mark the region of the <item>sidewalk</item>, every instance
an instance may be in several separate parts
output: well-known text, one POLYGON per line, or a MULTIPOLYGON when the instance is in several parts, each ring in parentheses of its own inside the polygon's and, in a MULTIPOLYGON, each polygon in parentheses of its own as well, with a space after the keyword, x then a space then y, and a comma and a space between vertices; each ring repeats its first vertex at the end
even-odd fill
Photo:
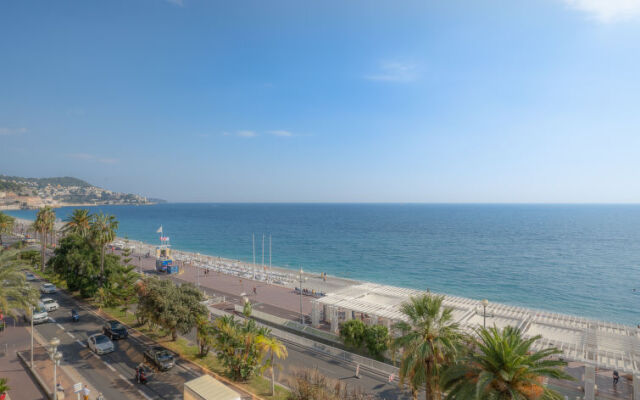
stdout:
MULTIPOLYGON (((33 370, 39 377, 46 388, 47 396, 51 392, 53 385, 53 375, 54 371, 53 364, 46 349, 47 342, 35 331, 34 340, 34 352, 33 359, 34 363, 33 370)), ((86 383, 80 376, 75 369, 68 365, 65 365, 64 354, 60 364, 56 369, 56 382, 60 384, 64 390, 64 393, 58 392, 58 400, 71 399, 76 399, 77 395, 73 391, 73 384, 78 383, 86 384, 90 391, 90 399, 94 399, 98 396, 98 392, 91 385, 86 383)), ((28 364, 30 361, 30 327, 25 329, 25 336, 29 342, 29 347, 19 353, 28 364)))
POLYGON ((11 400, 40 400, 46 398, 46 394, 41 389, 31 375, 18 358, 17 352, 30 348, 30 332, 25 328, 24 323, 21 319, 15 320, 7 317, 7 326, 4 331, 0 333, 0 376, 7 378, 10 389, 8 393, 11 400))

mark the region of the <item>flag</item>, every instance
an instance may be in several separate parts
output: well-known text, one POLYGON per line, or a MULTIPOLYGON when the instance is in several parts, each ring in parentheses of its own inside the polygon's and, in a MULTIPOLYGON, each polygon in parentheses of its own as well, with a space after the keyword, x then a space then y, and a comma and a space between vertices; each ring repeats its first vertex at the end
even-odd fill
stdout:
POLYGON ((161 225, 156 232, 157 233, 163 233, 163 229, 161 225))

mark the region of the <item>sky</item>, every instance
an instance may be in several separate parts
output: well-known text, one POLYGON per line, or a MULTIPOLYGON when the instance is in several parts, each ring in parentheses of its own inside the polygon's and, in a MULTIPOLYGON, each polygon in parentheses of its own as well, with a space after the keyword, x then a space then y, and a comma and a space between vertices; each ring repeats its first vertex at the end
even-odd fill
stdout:
POLYGON ((640 197, 640 0, 566 0, 380 1, 374 0, 312 1, 116 0, 38 1, 0 2, 0 173, 31 177, 74 176, 105 188, 182 202, 343 202, 638 203, 640 197))

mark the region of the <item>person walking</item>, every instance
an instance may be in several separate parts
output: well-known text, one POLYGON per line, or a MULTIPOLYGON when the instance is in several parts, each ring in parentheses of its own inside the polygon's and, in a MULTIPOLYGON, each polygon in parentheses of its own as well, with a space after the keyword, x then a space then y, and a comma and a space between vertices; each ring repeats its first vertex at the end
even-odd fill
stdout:
POLYGON ((613 384, 616 385, 618 383, 619 379, 619 374, 617 370, 614 370, 613 373, 613 384))
POLYGON ((87 385, 85 385, 82 391, 83 396, 83 400, 89 400, 90 389, 89 389, 87 385))

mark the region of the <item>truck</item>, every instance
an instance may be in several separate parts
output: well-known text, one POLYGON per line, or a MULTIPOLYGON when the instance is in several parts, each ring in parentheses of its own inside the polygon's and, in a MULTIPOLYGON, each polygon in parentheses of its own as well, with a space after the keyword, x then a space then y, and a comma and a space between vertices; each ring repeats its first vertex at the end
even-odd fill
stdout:
POLYGON ((147 349, 143 354, 145 361, 149 362, 156 367, 159 371, 166 371, 170 369, 174 366, 174 358, 173 354, 163 347, 159 346, 152 346, 147 349))

